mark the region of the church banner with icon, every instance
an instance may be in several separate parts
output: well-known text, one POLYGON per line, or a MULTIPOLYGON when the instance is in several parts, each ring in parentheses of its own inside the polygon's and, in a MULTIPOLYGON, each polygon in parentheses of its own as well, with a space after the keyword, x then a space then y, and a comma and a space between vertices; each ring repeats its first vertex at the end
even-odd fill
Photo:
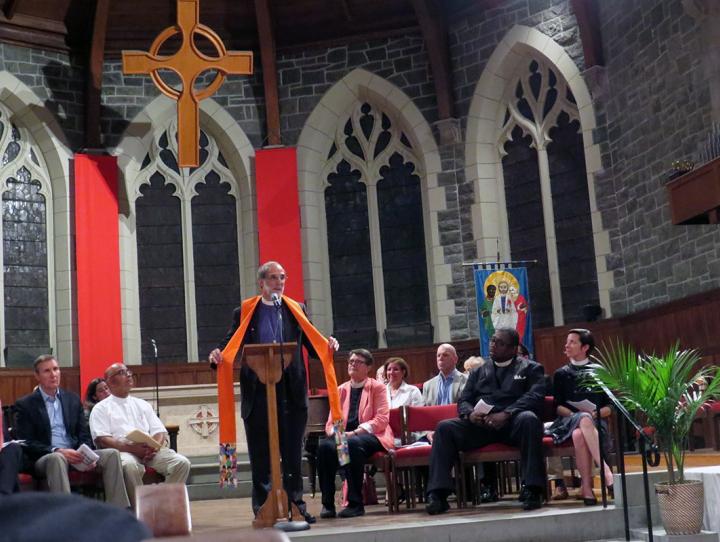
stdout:
POLYGON ((489 354, 489 340, 495 329, 508 327, 516 329, 520 337, 520 341, 532 352, 533 348, 531 314, 527 272, 526 267, 507 267, 501 264, 476 264, 474 268, 474 274, 480 335, 481 355, 486 358, 489 354))

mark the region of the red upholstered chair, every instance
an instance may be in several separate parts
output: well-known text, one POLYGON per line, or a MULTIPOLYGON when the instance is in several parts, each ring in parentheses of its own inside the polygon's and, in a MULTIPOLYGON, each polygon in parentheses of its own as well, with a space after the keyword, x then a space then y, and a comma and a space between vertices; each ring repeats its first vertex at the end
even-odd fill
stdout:
MULTIPOLYGON (((391 512, 399 512, 399 501, 398 496, 401 485, 400 477, 404 478, 404 485, 407 489, 407 508, 415 507, 416 503, 415 496, 415 467, 428 466, 430 457, 431 445, 416 447, 403 447, 393 450, 390 454, 390 471, 391 479, 388 484, 392 489, 390 493, 391 500, 389 508, 391 512)), ((434 431, 440 421, 457 417, 457 404, 436 406, 405 406, 405 431, 408 435, 414 432, 434 431)))

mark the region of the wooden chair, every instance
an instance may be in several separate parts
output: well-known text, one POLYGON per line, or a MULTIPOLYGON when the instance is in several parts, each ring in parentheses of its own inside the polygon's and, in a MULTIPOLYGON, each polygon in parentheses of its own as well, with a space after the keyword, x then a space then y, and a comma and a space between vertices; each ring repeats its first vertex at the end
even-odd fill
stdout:
MULTIPOLYGON (((460 507, 464 507, 468 499, 465 493, 466 483, 464 479, 466 467, 483 462, 497 462, 520 461, 520 448, 501 443, 493 443, 474 450, 459 452, 459 469, 462 480, 460 486, 461 492, 458 497, 460 507)), ((542 443, 544 456, 575 457, 575 451, 571 440, 556 446, 551 437, 544 436, 542 443)), ((554 398, 546 395, 541 414, 541 422, 547 422, 555 419, 554 398)))
MULTIPOLYGON (((425 467, 429 466, 431 446, 422 446, 418 447, 403 447, 393 450, 390 454, 390 479, 388 485, 392 487, 390 494, 391 500, 389 506, 390 512, 399 512, 399 490, 402 486, 406 487, 406 505, 409 509, 416 506, 415 488, 416 484, 416 467, 425 467)), ((406 436, 414 432, 434 431, 440 421, 457 417, 457 404, 434 406, 403 407, 405 411, 405 422, 403 432, 406 436)), ((460 476, 456 476, 457 481, 460 476)))
POLYGON ((190 508, 186 484, 154 484, 138 487, 136 491, 136 517, 150 528, 154 536, 181 536, 190 534, 192 527, 190 508))

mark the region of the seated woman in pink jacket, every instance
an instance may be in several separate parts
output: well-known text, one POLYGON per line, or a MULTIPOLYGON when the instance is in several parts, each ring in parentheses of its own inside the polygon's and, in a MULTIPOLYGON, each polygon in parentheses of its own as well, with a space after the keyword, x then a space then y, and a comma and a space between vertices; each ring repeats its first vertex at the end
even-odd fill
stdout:
POLYGON ((322 506, 321 519, 333 518, 337 516, 344 518, 361 516, 365 514, 362 496, 362 485, 365 462, 376 452, 393 448, 393 434, 389 424, 389 410, 385 386, 367 375, 374 360, 371 353, 363 348, 351 351, 348 363, 349 381, 339 386, 340 397, 345 425, 350 463, 342 468, 348 485, 348 506, 336 514, 334 497, 335 491, 335 477, 339 467, 335 441, 332 435, 332 421, 329 417, 326 427, 328 437, 320 441, 317 454, 318 475, 322 496, 322 506))

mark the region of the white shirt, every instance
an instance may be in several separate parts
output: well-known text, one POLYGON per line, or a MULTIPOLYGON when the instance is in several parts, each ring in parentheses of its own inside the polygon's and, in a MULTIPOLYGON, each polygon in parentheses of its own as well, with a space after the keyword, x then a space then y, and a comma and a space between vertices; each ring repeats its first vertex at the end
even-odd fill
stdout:
POLYGON ((103 436, 110 436, 116 438, 124 438, 127 434, 136 429, 144 432, 152 436, 158 433, 168 432, 165 427, 157 416, 148 402, 131 396, 121 398, 111 395, 96 405, 93 409, 90 416, 90 428, 93 440, 103 436))
POLYGON ((418 388, 403 381, 393 397, 391 386, 388 382, 386 388, 389 409, 398 408, 402 406, 423 406, 424 402, 422 394, 418 388))

